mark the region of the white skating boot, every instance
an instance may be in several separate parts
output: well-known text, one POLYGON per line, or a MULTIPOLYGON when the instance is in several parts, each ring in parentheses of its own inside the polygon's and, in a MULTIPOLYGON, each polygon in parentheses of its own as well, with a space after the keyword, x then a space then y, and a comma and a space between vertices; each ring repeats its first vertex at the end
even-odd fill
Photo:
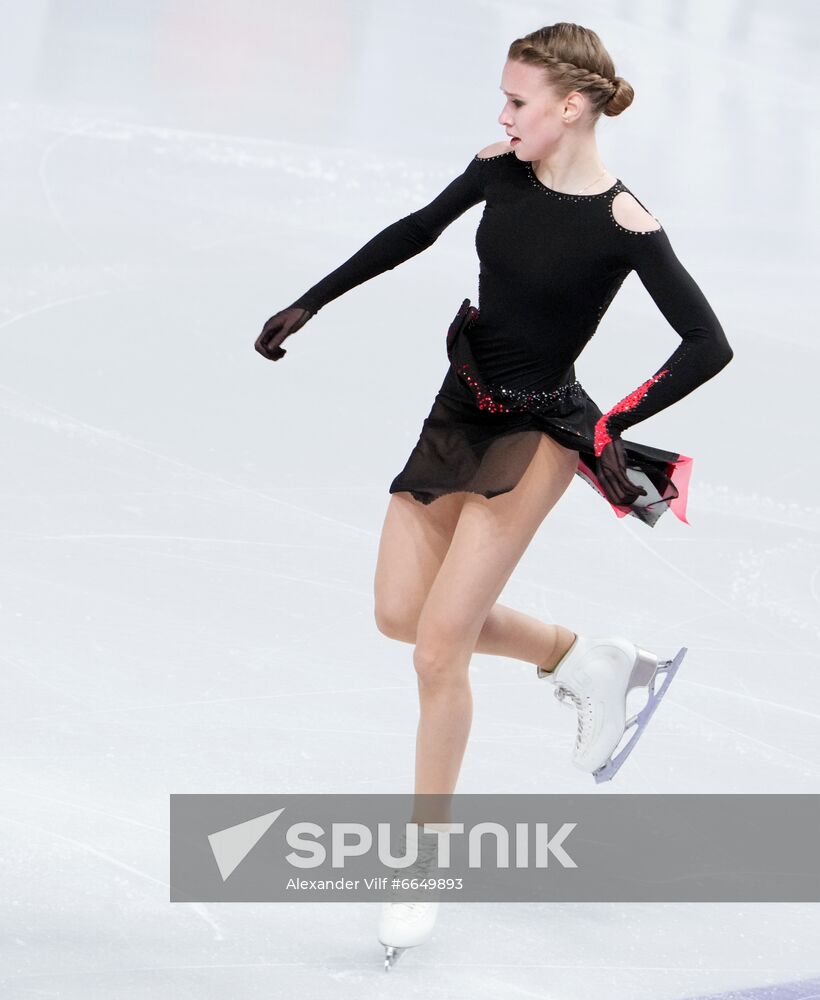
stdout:
POLYGON ((555 686, 556 697, 565 703, 568 699, 577 708, 578 726, 572 761, 577 768, 593 774, 597 783, 611 779, 629 755, 670 684, 687 650, 683 646, 672 660, 660 661, 656 655, 621 637, 589 637, 577 635, 574 643, 551 672, 537 666, 538 677, 548 677, 555 686), (627 721, 626 714, 627 695, 633 688, 647 686, 649 697, 643 709, 627 721), (634 725, 637 730, 617 757, 612 756, 626 730, 634 725), (657 693, 653 688, 658 673, 666 673, 665 683, 657 693))
MULTIPOLYGON (((419 895, 425 895, 424 899, 383 903, 378 930, 378 939, 385 947, 385 971, 390 971, 405 950, 423 943, 430 937, 437 917, 439 902, 431 898, 436 894, 430 890, 418 889, 419 895)), ((408 867, 392 870, 390 877, 396 876, 400 879, 421 879, 435 876, 437 872, 437 837, 435 833, 420 830, 417 824, 411 824, 409 834, 401 833, 399 854, 406 854, 408 842, 411 850, 417 843, 417 861, 408 867)), ((431 828, 444 829, 441 824, 427 824, 431 828)))

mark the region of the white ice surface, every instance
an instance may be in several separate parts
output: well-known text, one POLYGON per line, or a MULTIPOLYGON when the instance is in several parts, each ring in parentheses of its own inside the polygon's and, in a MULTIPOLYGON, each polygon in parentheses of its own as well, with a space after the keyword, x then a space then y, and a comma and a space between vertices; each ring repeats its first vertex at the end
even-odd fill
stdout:
MULTIPOLYGON (((326 306, 274 365, 252 350, 262 324, 389 223, 425 204, 484 146, 503 137, 498 86, 508 43, 542 24, 571 19, 595 28, 637 93, 631 109, 598 129, 602 159, 663 222, 678 253, 711 301, 736 352, 732 365, 690 397, 635 429, 633 439, 695 456, 687 527, 668 512, 654 528, 617 516, 578 478, 542 526, 502 595, 503 603, 581 631, 626 633, 666 655, 687 644, 690 654, 646 737, 612 786, 598 787, 566 763, 576 723, 537 682, 533 665, 479 654, 473 659, 474 725, 457 791, 552 793, 817 793, 820 776, 820 480, 817 459, 817 5, 804 2, 352 3, 89 1, 3 3, 0 37, 0 432, 2 436, 0 603, 2 685, 0 995, 11 998, 364 997, 679 998, 820 975, 816 904, 448 904, 430 943, 403 959, 386 983, 373 904, 184 905, 168 903, 168 795, 183 792, 411 792, 418 702, 410 648, 380 635, 372 617, 372 577, 389 482, 402 467, 446 368, 443 331, 464 296, 477 296, 473 237, 480 206, 452 225, 431 250, 326 306)), ((653 373, 677 340, 633 274, 576 367, 586 389, 605 409, 653 373)))

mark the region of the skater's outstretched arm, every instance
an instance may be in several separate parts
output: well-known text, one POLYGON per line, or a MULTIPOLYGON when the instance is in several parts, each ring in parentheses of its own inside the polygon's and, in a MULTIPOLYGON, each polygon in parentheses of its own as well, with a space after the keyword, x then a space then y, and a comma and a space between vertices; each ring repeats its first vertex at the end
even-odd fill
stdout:
MULTIPOLYGON (((634 270, 662 313, 681 339, 681 344, 654 374, 621 400, 598 420, 595 431, 595 454, 600 457, 607 445, 617 440, 626 429, 676 402, 721 371, 733 357, 733 351, 715 314, 701 290, 677 257, 663 228, 646 210, 633 204, 628 209, 629 220, 640 225, 644 219, 643 229, 629 229, 619 226, 619 242, 625 266, 634 270)), ((617 218, 626 218, 623 207, 618 211, 616 204, 619 198, 632 198, 628 192, 619 195, 612 201, 617 218)))
POLYGON ((474 157, 463 173, 451 181, 443 191, 429 204, 395 222, 376 235, 347 261, 316 284, 287 308, 279 311, 267 320, 255 344, 256 351, 269 360, 280 360, 287 352, 281 345, 286 338, 299 329, 326 304, 350 289, 420 253, 434 243, 443 230, 468 209, 484 199, 485 174, 482 169, 483 160, 474 157))
POLYGON ((350 258, 292 303, 292 307, 306 308, 314 314, 326 304, 352 288, 422 252, 434 243, 446 227, 471 207, 484 200, 484 175, 482 171, 482 161, 474 158, 463 172, 449 183, 429 204, 391 224, 376 235, 350 258))

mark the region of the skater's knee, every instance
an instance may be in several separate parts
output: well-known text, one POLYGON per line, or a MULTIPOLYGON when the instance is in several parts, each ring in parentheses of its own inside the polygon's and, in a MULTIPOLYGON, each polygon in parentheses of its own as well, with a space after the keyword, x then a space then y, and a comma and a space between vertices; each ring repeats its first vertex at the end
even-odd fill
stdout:
POLYGON ((440 634, 431 634, 427 631, 417 634, 413 657, 414 667, 419 680, 427 686, 433 687, 450 684, 455 679, 462 677, 469 663, 471 647, 462 635, 453 636, 446 633, 440 634))
POLYGON ((447 658, 444 650, 425 643, 426 644, 416 644, 413 655, 413 662, 416 673, 421 682, 429 686, 436 686, 443 682, 447 675, 447 658))
POLYGON ((377 600, 374 606, 374 616, 377 628, 384 635, 389 638, 410 643, 415 641, 417 617, 408 612, 408 608, 402 608, 394 604, 386 604, 377 600))

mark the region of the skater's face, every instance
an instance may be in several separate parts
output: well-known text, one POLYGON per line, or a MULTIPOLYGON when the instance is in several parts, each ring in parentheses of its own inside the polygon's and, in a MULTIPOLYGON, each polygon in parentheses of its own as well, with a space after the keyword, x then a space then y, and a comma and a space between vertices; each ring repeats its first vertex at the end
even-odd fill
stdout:
POLYGON ((553 149, 568 132, 564 117, 572 124, 587 114, 588 102, 580 92, 574 91, 560 99, 552 87, 545 81, 544 71, 534 66, 509 59, 504 66, 500 88, 504 93, 506 102, 498 120, 510 136, 518 137, 519 142, 513 141, 512 146, 522 160, 530 161, 540 159, 553 149))

